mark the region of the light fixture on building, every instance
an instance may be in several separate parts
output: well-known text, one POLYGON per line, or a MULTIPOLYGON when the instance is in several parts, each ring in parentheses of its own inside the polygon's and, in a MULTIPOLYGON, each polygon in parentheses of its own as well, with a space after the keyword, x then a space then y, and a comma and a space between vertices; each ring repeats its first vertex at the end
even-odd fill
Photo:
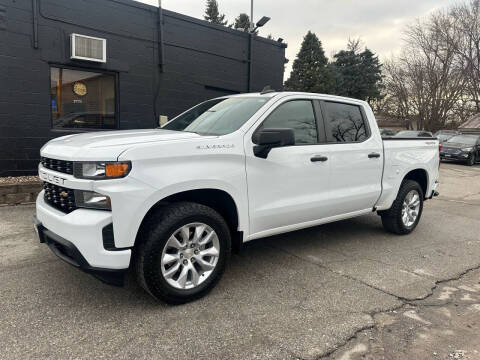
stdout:
POLYGON ((272 18, 265 16, 263 16, 256 24, 257 29, 259 27, 265 26, 264 25, 272 18))
POLYGON ((266 16, 263 16, 255 25, 255 26, 251 31, 251 33, 254 33, 259 27, 263 27, 271 18, 266 16))

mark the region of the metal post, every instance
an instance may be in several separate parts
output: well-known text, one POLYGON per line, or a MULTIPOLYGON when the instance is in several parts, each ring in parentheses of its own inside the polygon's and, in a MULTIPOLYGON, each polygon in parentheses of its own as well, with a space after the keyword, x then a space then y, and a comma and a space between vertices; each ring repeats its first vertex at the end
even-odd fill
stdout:
POLYGON ((248 46, 249 46, 248 53, 248 92, 252 92, 252 74, 253 70, 252 57, 253 39, 253 35, 250 31, 249 33, 249 37, 248 46))
POLYGON ((253 70, 252 63, 252 59, 253 37, 253 33, 255 29, 255 27, 253 17, 253 12, 254 0, 251 0, 251 6, 250 19, 249 30, 248 51, 248 92, 252 92, 252 68, 253 70))
POLYGON ((250 22, 249 31, 252 32, 254 31, 254 27, 253 10, 253 0, 251 0, 251 5, 250 22))

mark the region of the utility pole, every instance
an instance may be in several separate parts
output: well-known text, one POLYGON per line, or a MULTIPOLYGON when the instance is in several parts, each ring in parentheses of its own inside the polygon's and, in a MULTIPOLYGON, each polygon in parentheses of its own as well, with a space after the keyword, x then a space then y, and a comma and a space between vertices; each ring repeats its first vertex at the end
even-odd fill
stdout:
POLYGON ((249 92, 253 91, 252 90, 252 67, 253 69, 252 59, 253 36, 254 29, 253 12, 254 0, 251 0, 251 7, 250 16, 248 40, 248 83, 247 87, 249 92))
POLYGON ((255 25, 254 24, 253 14, 254 0, 251 0, 251 7, 250 18, 249 31, 251 34, 254 30, 255 25))

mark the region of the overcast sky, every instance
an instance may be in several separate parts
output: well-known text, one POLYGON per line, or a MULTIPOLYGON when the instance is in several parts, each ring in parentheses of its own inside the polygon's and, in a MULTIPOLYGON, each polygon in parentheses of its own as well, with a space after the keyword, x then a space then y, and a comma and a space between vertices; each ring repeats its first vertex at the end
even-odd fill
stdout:
MULTIPOLYGON (((327 55, 330 59, 333 53, 344 48, 349 37, 354 38, 360 37, 366 46, 379 55, 381 59, 388 58, 393 54, 397 53, 401 47, 402 29, 417 18, 426 16, 431 11, 453 4, 456 0, 299 0, 254 0, 254 21, 264 15, 272 18, 261 30, 260 34, 264 36, 271 34, 276 38, 281 37, 287 42, 286 56, 290 61, 286 68, 285 79, 287 78, 303 37, 308 30, 314 31, 322 42, 327 55)), ((203 19, 206 0, 162 0, 162 6, 166 9, 203 19)), ((250 0, 218 0, 220 13, 225 13, 230 22, 241 12, 250 13, 250 0)), ((148 4, 157 5, 159 0, 139 0, 148 4)))

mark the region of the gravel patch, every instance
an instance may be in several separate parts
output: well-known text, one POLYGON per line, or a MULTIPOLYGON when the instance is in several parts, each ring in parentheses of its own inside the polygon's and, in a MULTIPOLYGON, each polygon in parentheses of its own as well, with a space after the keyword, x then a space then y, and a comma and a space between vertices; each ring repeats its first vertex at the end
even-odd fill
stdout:
POLYGON ((17 176, 13 177, 9 176, 11 177, 0 177, 0 184, 16 184, 25 183, 40 182, 40 180, 38 176, 17 176))

